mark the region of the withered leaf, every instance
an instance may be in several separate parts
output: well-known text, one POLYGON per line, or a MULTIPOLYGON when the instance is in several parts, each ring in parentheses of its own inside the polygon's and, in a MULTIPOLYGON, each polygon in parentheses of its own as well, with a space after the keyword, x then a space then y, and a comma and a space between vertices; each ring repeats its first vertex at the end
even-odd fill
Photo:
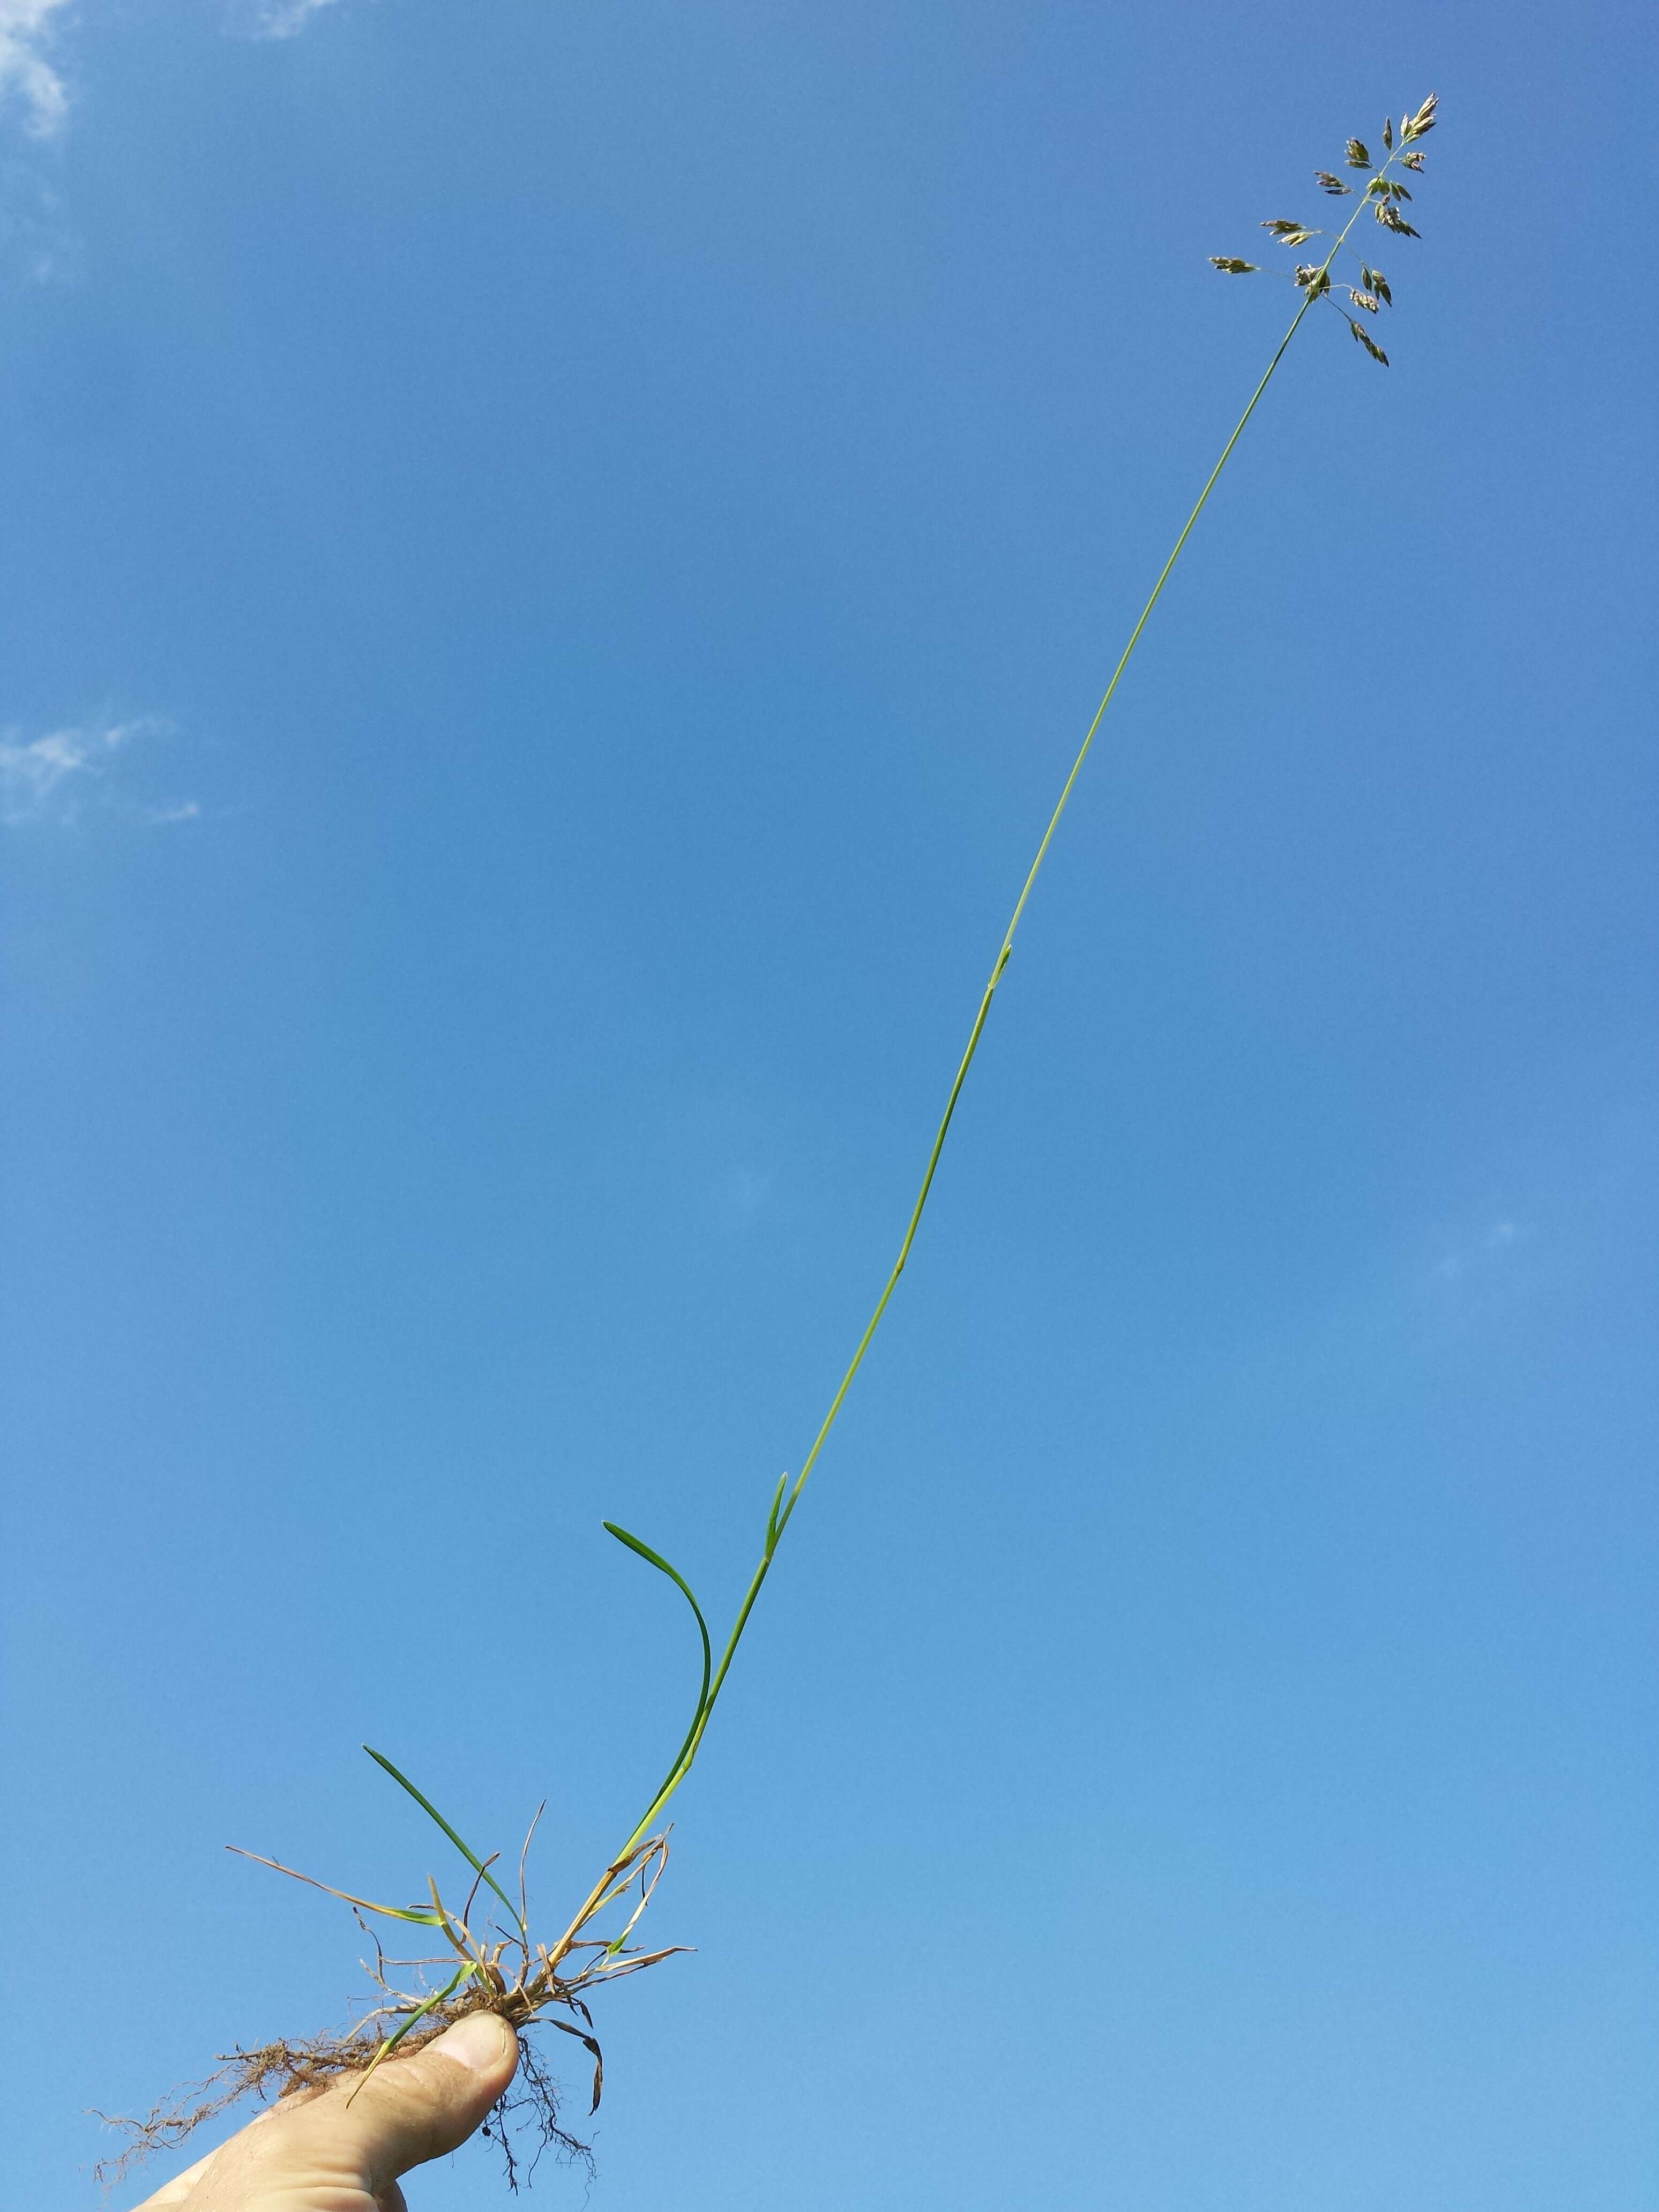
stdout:
POLYGON ((1363 143, 1357 138, 1350 137, 1346 145, 1346 160, 1349 166, 1361 169, 1369 170, 1371 167, 1371 158, 1368 149, 1363 143))
POLYGON ((1224 273, 1252 273, 1257 271, 1259 265, 1251 264, 1246 260, 1235 257, 1218 257, 1212 256, 1208 258, 1213 266, 1224 273))

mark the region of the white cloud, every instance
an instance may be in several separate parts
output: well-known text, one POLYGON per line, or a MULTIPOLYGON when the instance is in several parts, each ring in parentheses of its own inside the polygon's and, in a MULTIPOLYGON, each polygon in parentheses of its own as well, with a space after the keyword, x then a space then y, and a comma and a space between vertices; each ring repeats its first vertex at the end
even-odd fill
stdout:
POLYGON ((724 1194, 732 1210, 741 1218, 747 1219, 755 1216, 765 1206, 771 1194, 775 1178, 770 1171, 754 1165, 744 1165, 733 1170, 726 1180, 724 1194))
POLYGON ((87 768, 87 750, 75 732, 58 732, 24 744, 11 738, 0 738, 0 816, 9 826, 33 819, 45 813, 62 784, 87 768))
POLYGON ((286 39, 298 34, 314 15, 336 0, 258 0, 252 21, 252 36, 266 39, 286 39))
MULTIPOLYGON (((27 131, 35 137, 51 137, 63 127, 69 108, 69 90, 52 52, 60 12, 69 7, 70 0, 0 0, 0 103, 21 106, 27 131)), ((298 34, 316 14, 337 0, 237 0, 237 13, 253 38, 283 40, 298 34)))
POLYGON ((82 245, 66 216, 64 203, 50 182, 24 161, 0 159, 0 270, 39 283, 73 283, 81 269, 82 245))
POLYGON ((35 136, 50 136, 61 126, 67 111, 67 94, 64 81, 48 57, 53 26, 51 19, 68 0, 0 0, 0 96, 15 95, 25 107, 27 128, 35 136))
POLYGON ((14 728, 0 733, 0 824, 15 829, 37 824, 71 827, 93 806, 156 825, 196 818, 202 810, 195 800, 139 805, 125 795, 112 775, 118 755, 136 740, 168 734, 172 726, 162 716, 147 715, 124 721, 64 727, 26 742, 14 728))
POLYGON ((1513 1262, 1499 1258, 1528 1241, 1531 1233, 1526 1225, 1510 1218, 1499 1218, 1489 1223, 1484 1230, 1446 1243, 1431 1271, 1434 1279, 1442 1285, 1460 1284, 1471 1287, 1494 1284, 1508 1277, 1513 1262))

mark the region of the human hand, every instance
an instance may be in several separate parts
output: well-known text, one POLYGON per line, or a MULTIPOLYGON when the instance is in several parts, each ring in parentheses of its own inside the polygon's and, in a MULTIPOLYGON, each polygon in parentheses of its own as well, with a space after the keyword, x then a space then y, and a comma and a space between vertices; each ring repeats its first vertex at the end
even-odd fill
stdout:
POLYGON ((478 2127, 512 2079, 519 2057, 512 2027, 495 2014, 471 2013, 411 2057, 389 2059, 353 2094, 361 2076, 348 2076, 324 2091, 285 2099, 137 2208, 137 2212, 407 2212, 398 2178, 412 2166, 455 2149, 478 2127))

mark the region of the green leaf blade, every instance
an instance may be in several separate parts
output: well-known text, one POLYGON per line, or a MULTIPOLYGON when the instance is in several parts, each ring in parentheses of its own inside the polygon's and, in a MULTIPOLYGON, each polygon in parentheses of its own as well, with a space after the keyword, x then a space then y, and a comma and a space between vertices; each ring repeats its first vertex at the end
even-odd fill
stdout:
POLYGON ((361 1747, 384 1771, 408 1793, 447 1838, 506 1906, 522 1933, 522 1921, 518 1907, 504 1891, 489 1869, 438 1809, 390 1759, 366 1742, 361 1747))

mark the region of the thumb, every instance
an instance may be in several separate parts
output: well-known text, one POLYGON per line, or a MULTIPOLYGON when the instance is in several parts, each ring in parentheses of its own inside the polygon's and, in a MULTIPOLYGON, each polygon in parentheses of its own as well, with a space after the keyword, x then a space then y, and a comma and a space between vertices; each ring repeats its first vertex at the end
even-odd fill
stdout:
POLYGON ((482 2011, 468 2014, 414 2055, 392 2058, 366 2077, 344 2077, 326 2091, 283 2100, 240 2131, 210 2157, 150 2202, 157 2208, 175 2203, 192 2212, 264 2212, 369 2201, 388 2209, 403 2203, 396 2182, 410 2166, 455 2149, 478 2127, 512 2080, 520 2056, 514 2029, 496 2014, 482 2011))
POLYGON ((329 2130, 334 2148, 356 2166, 369 2193, 378 2196, 410 2167, 455 2149, 476 2130, 511 2081, 518 2063, 518 2043, 511 2026, 493 2012, 471 2013, 411 2057, 389 2060, 347 2098, 336 2094, 295 2117, 301 2130, 308 2116, 329 2130))

